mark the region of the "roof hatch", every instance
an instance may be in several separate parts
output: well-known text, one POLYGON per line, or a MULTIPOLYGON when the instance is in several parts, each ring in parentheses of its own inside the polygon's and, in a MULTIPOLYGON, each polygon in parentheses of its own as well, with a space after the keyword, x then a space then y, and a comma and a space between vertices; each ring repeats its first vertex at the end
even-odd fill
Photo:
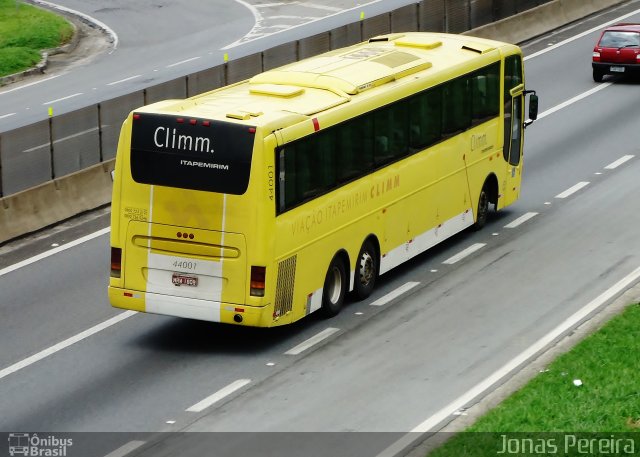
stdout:
POLYGON ((353 95, 363 91, 404 77, 431 67, 431 63, 409 51, 402 51, 386 45, 382 47, 376 46, 374 42, 368 47, 329 56, 309 62, 304 61, 293 63, 279 69, 271 70, 255 76, 250 81, 253 93, 255 87, 281 85, 285 87, 293 86, 328 90, 337 94, 348 95, 353 95))
POLYGON ((481 54, 484 54, 495 49, 495 47, 490 45, 485 44, 476 42, 469 42, 471 41, 463 43, 462 49, 474 52, 481 54))

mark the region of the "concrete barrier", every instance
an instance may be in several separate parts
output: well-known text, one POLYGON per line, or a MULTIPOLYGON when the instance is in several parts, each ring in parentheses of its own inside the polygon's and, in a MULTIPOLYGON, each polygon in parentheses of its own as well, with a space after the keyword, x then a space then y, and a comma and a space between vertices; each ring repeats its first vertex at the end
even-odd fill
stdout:
POLYGON ((362 34, 362 22, 354 22, 338 28, 331 30, 331 49, 336 49, 356 44, 363 41, 362 34))
POLYGON ((493 10, 493 0, 476 0, 470 4, 469 16, 470 26, 472 28, 476 28, 493 22, 494 13, 493 10))
MULTIPOLYGON (((35 155, 49 139, 48 119, 39 126, 35 124, 13 132, 3 133, 0 139, 0 168, 3 188, 18 192, 0 199, 0 243, 46 227, 86 211, 105 205, 110 202, 112 186, 110 172, 113 168, 114 160, 110 160, 64 177, 24 190, 24 182, 14 182, 11 171, 25 160, 39 160, 45 173, 52 173, 47 154, 35 155), (15 149, 24 153, 15 155, 8 152, 15 149)), ((552 0, 515 16, 469 30, 466 34, 518 43, 537 36, 598 11, 624 2, 626 0, 552 0)), ((147 98, 157 99, 185 96, 189 84, 189 96, 211 84, 215 86, 222 82, 231 83, 245 79, 261 71, 263 64, 263 53, 257 53, 228 63, 215 69, 205 71, 194 78, 166 83, 146 90, 147 98), (210 78, 214 81, 203 81, 210 78)), ((331 30, 326 36, 319 35, 318 40, 300 41, 298 45, 300 56, 305 58, 311 48, 326 48, 329 42, 331 50, 363 41, 363 20, 331 30)), ((114 150, 119 127, 126 114, 110 113, 125 99, 117 99, 112 103, 106 102, 101 105, 101 125, 106 123, 109 128, 101 130, 103 155, 106 159, 114 152, 108 153, 104 149, 114 150)), ((423 0, 418 7, 418 25, 420 30, 444 31, 448 26, 445 20, 445 0, 423 0)), ((393 23, 393 12, 385 18, 373 18, 365 25, 368 32, 375 34, 381 29, 386 30, 388 19, 393 23)), ((125 96, 128 105, 135 104, 136 97, 125 96)), ((456 12, 448 8, 447 13, 456 17, 456 12)), ((505 0, 504 5, 513 4, 512 0, 505 0)), ((121 109, 128 112, 129 105, 121 109)), ((459 4, 472 6, 465 1, 459 4)))
POLYGON ((372 37, 389 34, 391 31, 391 22, 390 13, 385 13, 380 15, 379 15, 366 19, 362 21, 362 39, 366 40, 372 37))
POLYGON ((94 165, 100 163, 99 112, 97 105, 92 105, 62 115, 51 118, 51 140, 53 159, 53 177, 55 178, 68 175, 94 165))
POLYGON ((49 119, 3 133, 0 138, 0 170, 4 195, 19 192, 49 180, 53 177, 51 153, 51 139, 49 119))
POLYGON ((298 41, 292 41, 264 51, 262 63, 264 71, 279 67, 294 62, 298 60, 298 41))
POLYGON ((469 13, 470 9, 469 0, 463 0, 456 2, 447 2, 445 10, 446 26, 446 31, 449 33, 461 33, 470 29, 471 27, 469 19, 469 13))
POLYGON ((187 81, 186 77, 180 77, 175 79, 152 86, 144 89, 144 104, 151 104, 160 101, 170 99, 182 99, 186 97, 187 91, 187 81))
POLYGON ((100 118, 100 128, 101 150, 102 161, 109 160, 115 158, 120 131, 122 124, 130 111, 140 107, 144 104, 144 95, 143 91, 139 91, 101 102, 99 106, 100 118))
POLYGON ((419 30, 418 11, 419 3, 415 3, 396 9, 390 13, 391 25, 391 33, 404 32, 413 32, 419 30))
POLYGON ((445 0, 425 0, 419 4, 419 19, 420 31, 444 32, 446 30, 445 19, 445 0))
POLYGON ((226 65, 226 80, 227 84, 236 83, 249 78, 261 72, 263 67, 262 60, 262 53, 257 53, 234 60, 230 60, 226 65))
POLYGON ((298 41, 298 50, 299 58, 303 59, 326 52, 331 51, 331 36, 329 32, 319 34, 299 40, 298 41))
POLYGON ((110 173, 113 169, 115 160, 111 160, 61 178, 56 179, 43 184, 1 199, 0 208, 0 243, 4 242, 72 217, 86 211, 94 209, 110 203, 112 186, 110 173))
POLYGON ((190 97, 221 87, 225 85, 225 66, 222 64, 206 70, 201 71, 197 73, 189 75, 187 81, 187 96, 190 97))
POLYGON ((497 21, 493 23, 464 32, 469 35, 517 43, 530 39, 604 9, 621 3, 625 0, 555 0, 520 13, 515 16, 497 21))

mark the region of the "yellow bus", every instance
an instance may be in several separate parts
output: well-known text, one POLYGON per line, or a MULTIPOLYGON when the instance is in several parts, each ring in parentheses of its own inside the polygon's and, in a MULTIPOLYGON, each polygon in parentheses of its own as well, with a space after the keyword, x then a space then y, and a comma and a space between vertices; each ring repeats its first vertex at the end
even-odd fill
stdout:
POLYGON ((427 33, 388 34, 265 72, 245 81, 182 100, 166 100, 133 111, 123 124, 116 159, 111 222, 111 271, 108 293, 112 306, 138 311, 240 325, 268 327, 290 323, 318 310, 328 316, 338 314, 348 293, 361 300, 370 294, 378 276, 464 229, 484 226, 491 204, 498 210, 516 201, 521 191, 523 128, 537 116, 537 97, 534 91, 525 91, 522 52, 516 45, 458 35, 427 33), (528 122, 524 117, 525 95, 531 92, 528 122))

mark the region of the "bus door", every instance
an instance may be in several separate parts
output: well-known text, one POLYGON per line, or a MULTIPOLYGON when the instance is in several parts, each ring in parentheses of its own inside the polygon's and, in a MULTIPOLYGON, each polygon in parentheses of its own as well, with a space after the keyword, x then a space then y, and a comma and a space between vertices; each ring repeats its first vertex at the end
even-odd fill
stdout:
POLYGON ((502 185, 503 193, 500 207, 506 206, 517 200, 519 196, 522 176, 522 157, 524 124, 523 120, 524 104, 524 86, 522 76, 522 64, 520 56, 516 55, 505 58, 504 97, 504 138, 503 149, 506 171, 502 185))

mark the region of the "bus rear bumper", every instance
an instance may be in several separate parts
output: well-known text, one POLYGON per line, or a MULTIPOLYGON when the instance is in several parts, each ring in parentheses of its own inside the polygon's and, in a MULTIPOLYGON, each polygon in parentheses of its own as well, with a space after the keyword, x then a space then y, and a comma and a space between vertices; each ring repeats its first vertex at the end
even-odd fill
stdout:
POLYGON ((133 291, 109 286, 108 293, 110 302, 113 307, 149 313, 186 318, 207 321, 249 326, 269 326, 273 320, 272 316, 267 315, 270 307, 255 307, 215 301, 172 296, 147 292, 133 291))

